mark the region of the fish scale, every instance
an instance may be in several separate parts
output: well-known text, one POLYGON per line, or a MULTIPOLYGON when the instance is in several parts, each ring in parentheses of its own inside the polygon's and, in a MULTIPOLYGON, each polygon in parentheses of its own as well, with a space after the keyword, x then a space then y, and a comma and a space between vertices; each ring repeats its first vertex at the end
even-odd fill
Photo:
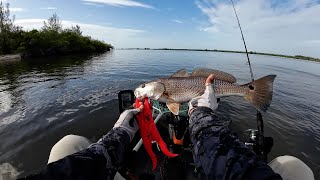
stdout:
MULTIPOLYGON (((164 95, 165 94, 167 95, 176 102, 181 103, 181 102, 185 102, 192 99, 194 97, 199 96, 203 94, 205 89, 205 84, 206 78, 204 77, 187 77, 189 78, 181 77, 176 77, 172 78, 164 79, 159 79, 158 82, 162 83, 166 87, 164 95)), ((219 80, 214 80, 214 90, 216 97, 220 97, 234 95, 238 95, 243 96, 246 94, 247 88, 239 85, 234 84, 219 80)))

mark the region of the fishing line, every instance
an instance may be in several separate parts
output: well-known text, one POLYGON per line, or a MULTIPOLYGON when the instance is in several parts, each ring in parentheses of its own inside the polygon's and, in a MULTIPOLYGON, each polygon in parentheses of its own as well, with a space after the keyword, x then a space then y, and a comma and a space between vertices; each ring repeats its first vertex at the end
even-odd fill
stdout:
POLYGON ((232 4, 234 12, 235 13, 239 28, 240 28, 240 30, 242 38, 246 53, 247 58, 250 71, 252 81, 254 81, 254 78, 252 69, 250 60, 249 55, 248 53, 246 44, 243 33, 240 23, 236 10, 234 5, 233 0, 230 0, 232 4))
MULTIPOLYGON (((267 154, 264 149, 264 127, 262 115, 258 110, 257 112, 257 127, 259 132, 259 136, 260 136, 258 144, 262 147, 261 155, 262 155, 264 161, 267 162, 267 154)), ((247 49, 247 48, 243 33, 238 16, 235 8, 233 0, 230 0, 233 7, 234 12, 236 17, 241 34, 242 38, 246 53, 247 58, 250 71, 252 81, 254 81, 254 78, 253 73, 249 56, 247 49)))

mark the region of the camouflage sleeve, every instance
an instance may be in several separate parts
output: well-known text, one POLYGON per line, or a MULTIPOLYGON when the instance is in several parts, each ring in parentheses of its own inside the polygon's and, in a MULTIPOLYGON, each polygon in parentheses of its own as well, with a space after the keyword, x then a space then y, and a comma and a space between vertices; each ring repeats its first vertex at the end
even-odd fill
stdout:
POLYGON ((232 135, 224 121, 220 120, 211 109, 204 107, 197 107, 192 113, 190 117, 189 131, 190 131, 191 140, 194 146, 193 153, 195 163, 202 175, 204 179, 278 179, 282 178, 277 174, 265 163, 258 158, 253 151, 249 149, 237 138, 232 135))
POLYGON ((84 150, 74 154, 68 156, 58 161, 48 164, 47 167, 38 174, 32 175, 22 179, 48 179, 50 180, 57 179, 61 180, 66 179, 113 179, 117 170, 124 160, 124 155, 127 148, 130 142, 130 138, 126 131, 121 128, 117 128, 110 131, 102 138, 98 142, 93 144, 88 148, 84 150))

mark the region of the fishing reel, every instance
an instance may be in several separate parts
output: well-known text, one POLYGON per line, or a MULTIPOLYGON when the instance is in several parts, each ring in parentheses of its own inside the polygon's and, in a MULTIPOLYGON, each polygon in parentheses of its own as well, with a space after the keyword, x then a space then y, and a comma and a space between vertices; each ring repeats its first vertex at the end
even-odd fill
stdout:
POLYGON ((262 135, 261 135, 259 130, 253 129, 248 129, 244 131, 245 135, 247 135, 249 138, 248 142, 245 142, 245 145, 250 148, 266 162, 267 162, 267 156, 268 154, 271 150, 273 146, 273 138, 271 137, 265 137, 262 135))
POLYGON ((255 147, 256 145, 257 140, 257 136, 259 133, 259 131, 255 129, 248 129, 244 131, 246 132, 245 133, 248 137, 249 135, 249 142, 245 142, 245 145, 249 147, 255 147))

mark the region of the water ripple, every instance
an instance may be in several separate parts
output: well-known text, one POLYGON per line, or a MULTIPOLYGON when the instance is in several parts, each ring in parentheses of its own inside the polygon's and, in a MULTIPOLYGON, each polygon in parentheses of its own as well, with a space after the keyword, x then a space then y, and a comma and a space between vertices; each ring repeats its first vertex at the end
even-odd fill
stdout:
MULTIPOLYGON (((196 67, 205 67, 218 69, 226 71, 236 76, 239 84, 250 82, 250 76, 244 54, 237 54, 206 52, 163 51, 125 51, 115 50, 115 51, 96 56, 86 57, 70 57, 29 61, 15 62, 11 64, 0 64, 0 163, 11 162, 22 165, 20 170, 27 172, 28 167, 35 169, 39 168, 34 163, 27 160, 21 155, 34 149, 42 149, 45 153, 37 160, 45 162, 51 146, 57 140, 66 134, 77 133, 86 135, 90 138, 100 136, 97 132, 104 133, 111 128, 117 115, 115 104, 107 104, 117 97, 117 93, 124 89, 133 89, 142 83, 161 77, 168 77, 179 69, 186 68, 189 72, 196 67), (52 138, 52 143, 44 147, 43 143, 52 138), (114 120, 104 120, 112 116, 114 120)), ((275 144, 271 157, 286 154, 291 154, 303 159, 318 175, 320 171, 320 158, 319 154, 320 148, 320 83, 320 63, 301 61, 283 58, 253 55, 251 59, 256 77, 262 77, 269 74, 276 74, 273 101, 269 110, 264 116, 266 134, 274 136, 275 144)), ((241 97, 229 97, 222 100, 217 113, 226 120, 231 120, 235 130, 241 133, 248 128, 255 128, 255 109, 241 97)))

